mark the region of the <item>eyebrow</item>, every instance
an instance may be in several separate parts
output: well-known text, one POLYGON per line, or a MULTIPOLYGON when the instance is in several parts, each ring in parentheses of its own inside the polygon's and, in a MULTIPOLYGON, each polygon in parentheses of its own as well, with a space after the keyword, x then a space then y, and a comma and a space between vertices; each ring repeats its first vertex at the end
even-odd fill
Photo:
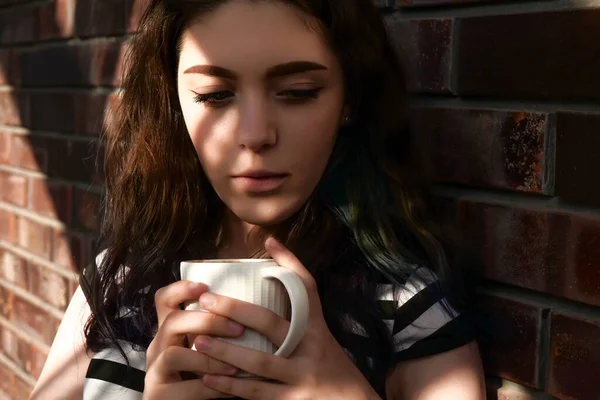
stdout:
MULTIPOLYGON (((294 61, 277 65, 267 69, 266 78, 269 79, 279 78, 305 72, 319 70, 327 70, 327 67, 318 63, 309 61, 294 61)), ((232 71, 222 67, 211 65, 195 65, 185 70, 184 74, 193 73, 233 80, 237 80, 237 75, 232 71)))

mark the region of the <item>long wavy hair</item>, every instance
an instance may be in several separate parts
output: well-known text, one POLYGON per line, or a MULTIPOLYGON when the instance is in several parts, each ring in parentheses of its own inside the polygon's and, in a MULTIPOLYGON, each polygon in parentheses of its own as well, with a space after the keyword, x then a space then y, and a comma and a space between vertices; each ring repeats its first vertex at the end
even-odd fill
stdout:
MULTIPOLYGON (((312 272, 317 280, 327 324, 338 341, 352 352, 358 367, 381 394, 392 362, 393 344, 376 303, 376 287, 382 281, 400 284, 419 266, 426 266, 438 275, 445 296, 454 300, 453 307, 460 307, 460 273, 447 260, 447 254, 428 217, 425 205, 421 164, 410 133, 406 109, 406 92, 402 70, 379 13, 370 0, 278 0, 300 9, 310 18, 306 20, 322 33, 342 66, 347 104, 351 110, 350 123, 341 128, 327 170, 309 200, 294 216, 269 231, 293 251, 312 272), (347 315, 362 325, 372 340, 369 351, 357 347, 347 335, 347 315)), ((80 282, 93 313, 85 329, 87 348, 95 352, 112 345, 122 351, 119 341, 126 341, 142 348, 149 346, 158 323, 152 298, 158 289, 179 279, 179 264, 182 260, 213 257, 219 247, 219 234, 225 207, 206 178, 185 126, 176 91, 176 73, 182 32, 199 17, 229 0, 152 0, 144 13, 128 54, 120 99, 106 123, 104 173, 106 179, 101 234, 98 250, 104 250, 101 262, 83 272, 80 282)))

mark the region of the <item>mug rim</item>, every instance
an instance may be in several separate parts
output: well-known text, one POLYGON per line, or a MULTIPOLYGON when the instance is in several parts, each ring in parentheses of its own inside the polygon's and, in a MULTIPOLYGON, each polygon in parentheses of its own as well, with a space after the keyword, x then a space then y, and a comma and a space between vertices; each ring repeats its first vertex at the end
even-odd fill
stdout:
POLYGON ((195 260, 185 260, 180 263, 199 264, 252 264, 264 262, 275 262, 274 258, 243 258, 241 259, 217 259, 195 260))

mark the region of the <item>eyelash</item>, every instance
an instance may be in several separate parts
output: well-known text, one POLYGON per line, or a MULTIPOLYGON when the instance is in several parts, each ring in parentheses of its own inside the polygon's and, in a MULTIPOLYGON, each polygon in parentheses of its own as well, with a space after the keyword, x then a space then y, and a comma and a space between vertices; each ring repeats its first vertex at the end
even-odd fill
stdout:
MULTIPOLYGON (((285 90, 278 93, 278 96, 283 95, 286 97, 284 101, 294 104, 302 103, 313 99, 317 99, 323 87, 317 87, 319 88, 307 89, 295 89, 285 90)), ((219 91, 205 94, 195 93, 194 100, 195 103, 203 103, 212 107, 218 107, 226 105, 234 94, 230 91, 219 91)))

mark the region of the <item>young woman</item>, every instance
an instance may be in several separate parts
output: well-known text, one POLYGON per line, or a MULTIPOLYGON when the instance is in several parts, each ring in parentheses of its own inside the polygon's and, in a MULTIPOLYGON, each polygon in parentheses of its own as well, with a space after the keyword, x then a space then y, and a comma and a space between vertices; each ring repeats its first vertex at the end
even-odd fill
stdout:
POLYGON ((231 397, 250 399, 484 399, 484 384, 478 351, 460 307, 459 274, 448 262, 441 244, 428 227, 418 184, 416 156, 407 128, 402 75, 377 9, 367 0, 152 0, 131 46, 121 101, 108 123, 105 161, 106 195, 101 242, 102 256, 81 276, 81 287, 73 297, 32 397, 43 399, 205 399, 231 397), (303 340, 290 358, 281 358, 214 340, 218 336, 239 336, 245 328, 257 329, 278 345, 286 335, 287 322, 264 308, 208 293, 206 286, 179 280, 179 263, 184 259, 271 257, 303 278, 310 297, 310 322, 303 340), (210 313, 182 311, 179 304, 196 298, 210 313), (241 369, 267 379, 258 380, 233 377, 241 369), (185 338, 190 333, 197 335, 195 352, 185 338))

